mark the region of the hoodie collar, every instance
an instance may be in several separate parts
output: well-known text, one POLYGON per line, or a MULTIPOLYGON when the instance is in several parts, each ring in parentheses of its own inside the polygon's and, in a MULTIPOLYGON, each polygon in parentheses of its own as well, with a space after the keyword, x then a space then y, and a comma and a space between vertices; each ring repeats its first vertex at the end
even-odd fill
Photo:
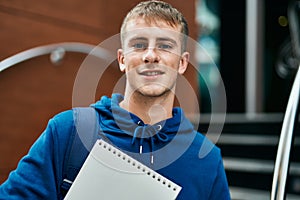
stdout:
MULTIPOLYGON (((149 142, 150 148, 150 152, 155 151, 157 146, 163 145, 169 142, 178 132, 183 133, 193 131, 193 126, 185 117, 182 109, 178 108, 173 108, 173 117, 157 123, 152 125, 146 124, 137 116, 120 107, 119 104, 124 98, 121 94, 113 94, 111 98, 104 96, 101 99, 101 100, 92 105, 98 111, 100 119, 100 126, 102 130, 103 134, 112 134, 118 137, 131 137, 131 144, 139 143, 139 153, 142 154, 143 152, 143 142, 149 142)), ((153 163, 153 157, 151 157, 151 163, 153 163)))

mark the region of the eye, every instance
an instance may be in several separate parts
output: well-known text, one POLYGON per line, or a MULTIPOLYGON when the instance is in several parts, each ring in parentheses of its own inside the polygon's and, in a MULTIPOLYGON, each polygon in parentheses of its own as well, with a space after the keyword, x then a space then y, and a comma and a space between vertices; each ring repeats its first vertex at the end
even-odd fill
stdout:
POLYGON ((165 50, 169 50, 173 48, 172 45, 166 44, 159 44, 158 47, 158 49, 165 50))
POLYGON ((143 49, 146 49, 147 48, 147 44, 143 43, 136 43, 131 46, 136 49, 141 49, 139 50, 143 49))

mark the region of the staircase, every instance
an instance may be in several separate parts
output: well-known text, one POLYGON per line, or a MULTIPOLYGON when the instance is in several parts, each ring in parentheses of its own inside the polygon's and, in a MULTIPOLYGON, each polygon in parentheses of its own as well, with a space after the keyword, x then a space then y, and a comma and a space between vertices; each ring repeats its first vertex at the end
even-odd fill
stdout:
MULTIPOLYGON (((219 146, 222 152, 224 163, 232 198, 234 200, 266 200, 270 199, 273 178, 273 174, 279 139, 281 131, 283 118, 283 114, 276 113, 274 114, 260 114, 253 116, 248 116, 244 114, 227 114, 223 129, 221 135, 217 133, 207 133, 208 127, 219 126, 223 123, 217 120, 210 124, 210 115, 201 115, 198 130, 206 135, 219 146)), ((300 123, 297 123, 293 147, 290 157, 291 164, 290 165, 289 176, 287 182, 287 199, 291 200, 296 199, 300 200, 300 123)))

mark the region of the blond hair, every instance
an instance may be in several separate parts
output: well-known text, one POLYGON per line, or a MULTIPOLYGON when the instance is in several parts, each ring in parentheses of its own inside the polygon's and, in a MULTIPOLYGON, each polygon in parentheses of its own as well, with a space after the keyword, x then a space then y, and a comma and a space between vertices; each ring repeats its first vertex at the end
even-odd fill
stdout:
POLYGON ((188 25, 187 22, 184 17, 183 14, 169 4, 165 2, 157 0, 148 0, 150 1, 145 1, 141 2, 138 4, 130 11, 128 13, 124 19, 121 28, 121 41, 123 44, 123 36, 126 31, 126 28, 127 22, 135 18, 140 17, 144 18, 147 22, 152 23, 156 21, 157 20, 162 20, 164 21, 171 26, 174 27, 180 26, 181 30, 181 34, 182 33, 184 37, 183 42, 183 49, 185 49, 186 43, 186 39, 189 33, 188 25))

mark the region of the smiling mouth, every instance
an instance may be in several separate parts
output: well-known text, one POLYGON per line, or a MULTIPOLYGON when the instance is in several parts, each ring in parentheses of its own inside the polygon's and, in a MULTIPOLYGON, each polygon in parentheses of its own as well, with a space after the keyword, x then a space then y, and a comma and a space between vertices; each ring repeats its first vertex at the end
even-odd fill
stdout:
POLYGON ((159 71, 143 71, 145 72, 141 72, 140 74, 146 76, 156 76, 164 74, 163 72, 159 71))

